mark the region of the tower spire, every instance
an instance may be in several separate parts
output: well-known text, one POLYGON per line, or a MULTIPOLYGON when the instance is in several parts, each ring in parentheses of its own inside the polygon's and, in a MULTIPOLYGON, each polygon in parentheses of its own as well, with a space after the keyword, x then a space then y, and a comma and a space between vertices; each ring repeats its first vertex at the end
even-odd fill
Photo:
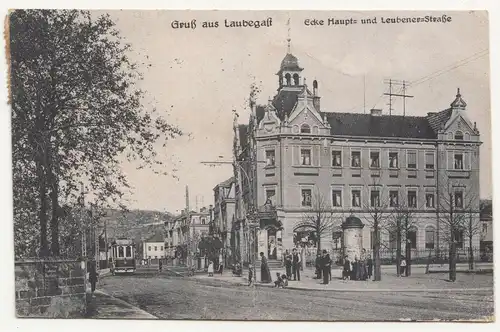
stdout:
POLYGON ((288 18, 287 24, 288 28, 287 41, 287 53, 290 54, 291 54, 291 33, 290 22, 290 18, 288 18))

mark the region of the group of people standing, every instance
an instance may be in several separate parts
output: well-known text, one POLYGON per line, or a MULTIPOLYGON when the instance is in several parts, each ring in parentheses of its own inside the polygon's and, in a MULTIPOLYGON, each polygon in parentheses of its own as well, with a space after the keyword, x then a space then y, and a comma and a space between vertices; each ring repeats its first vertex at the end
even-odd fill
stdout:
POLYGON ((321 254, 318 253, 317 256, 315 263, 316 271, 316 278, 319 279, 323 278, 323 284, 328 284, 330 280, 331 282, 332 276, 332 262, 330 256, 326 250, 323 250, 321 254))
POLYGON ((350 261, 347 256, 344 257, 343 270, 342 276, 344 280, 366 280, 371 279, 373 271, 373 261, 370 255, 367 255, 365 249, 363 249, 359 259, 356 255, 353 262, 350 261))

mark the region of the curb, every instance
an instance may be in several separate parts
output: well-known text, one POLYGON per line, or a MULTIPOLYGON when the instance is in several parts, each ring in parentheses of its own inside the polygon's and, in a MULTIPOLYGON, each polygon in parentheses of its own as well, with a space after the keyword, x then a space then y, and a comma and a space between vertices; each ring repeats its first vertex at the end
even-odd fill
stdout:
MULTIPOLYGON (((341 292, 376 292, 397 293, 418 292, 422 293, 437 292, 451 292, 474 291, 493 291, 493 287, 475 288, 458 288, 440 289, 436 288, 412 289, 377 289, 371 288, 361 289, 363 288, 356 289, 334 288, 323 288, 325 289, 317 288, 312 288, 296 286, 289 286, 285 289, 297 290, 318 291, 341 292)), ((264 284, 255 284, 256 288, 257 287, 275 288, 272 285, 264 284)), ((238 284, 244 286, 249 286, 246 284, 238 284)))
MULTIPOLYGON (((115 297, 111 295, 100 290, 95 290, 95 293, 101 294, 108 297, 112 298, 115 301, 122 304, 123 305, 140 313, 146 317, 140 319, 157 319, 159 318, 155 316, 125 301, 115 297)), ((133 318, 136 319, 138 318, 133 318)))

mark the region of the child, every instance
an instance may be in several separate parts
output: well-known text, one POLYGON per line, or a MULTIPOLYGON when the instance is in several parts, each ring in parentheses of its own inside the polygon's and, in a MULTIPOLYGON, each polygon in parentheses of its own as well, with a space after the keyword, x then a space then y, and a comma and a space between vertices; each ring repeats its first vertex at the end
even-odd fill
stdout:
POLYGON ((249 264, 249 268, 248 281, 249 281, 248 286, 254 285, 253 284, 253 269, 251 264, 249 264))
POLYGON ((282 282, 281 276, 279 272, 277 272, 276 275, 276 281, 274 282, 275 286, 275 287, 279 288, 283 286, 282 285, 283 281, 282 282))
POLYGON ((284 288, 288 286, 288 279, 286 275, 284 274, 281 276, 282 280, 282 288, 284 288))
POLYGON ((214 265, 212 261, 209 262, 208 271, 208 275, 209 277, 213 277, 214 273, 214 265))

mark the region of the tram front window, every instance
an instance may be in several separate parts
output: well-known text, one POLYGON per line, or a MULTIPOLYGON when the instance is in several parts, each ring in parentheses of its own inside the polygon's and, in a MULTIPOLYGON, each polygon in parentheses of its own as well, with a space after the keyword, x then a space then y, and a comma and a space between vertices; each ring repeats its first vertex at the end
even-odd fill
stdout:
POLYGON ((126 249, 126 257, 132 257, 132 253, 131 246, 127 246, 126 249))
POLYGON ((121 245, 118 249, 118 257, 122 258, 123 256, 124 258, 124 249, 121 245))

